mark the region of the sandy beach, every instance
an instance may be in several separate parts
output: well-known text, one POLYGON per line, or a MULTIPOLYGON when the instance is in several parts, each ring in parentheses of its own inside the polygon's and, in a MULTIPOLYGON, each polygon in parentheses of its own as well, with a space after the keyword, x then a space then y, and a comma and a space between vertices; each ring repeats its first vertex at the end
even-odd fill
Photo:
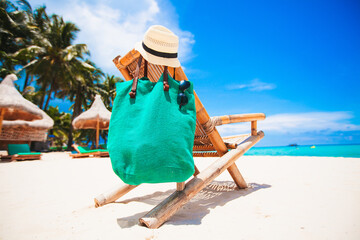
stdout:
MULTIPOLYGON (((143 184, 114 203, 98 208, 94 207, 93 198, 121 181, 112 171, 109 158, 70 159, 67 153, 45 153, 42 160, 18 162, 0 162, 0 239, 181 239, 360 239, 360 159, 355 158, 247 156, 241 158, 236 163, 250 187, 245 190, 237 190, 229 174, 225 172, 200 193, 159 229, 151 230, 139 225, 137 220, 175 190, 175 184, 143 184)), ((211 158, 195 158, 196 163, 200 171, 209 165, 211 158)))

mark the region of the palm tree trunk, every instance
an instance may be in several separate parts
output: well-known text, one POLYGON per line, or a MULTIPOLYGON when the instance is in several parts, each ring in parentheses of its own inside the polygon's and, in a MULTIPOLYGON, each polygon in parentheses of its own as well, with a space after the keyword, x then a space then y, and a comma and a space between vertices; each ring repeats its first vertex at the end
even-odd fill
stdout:
POLYGON ((26 73, 24 84, 22 93, 24 93, 27 86, 28 86, 29 74, 27 70, 26 73))
POLYGON ((50 89, 48 93, 48 94, 47 98, 46 103, 43 110, 45 110, 46 111, 48 107, 49 103, 50 99, 51 101, 51 96, 54 91, 54 86, 57 80, 56 78, 53 78, 51 82, 50 89))
POLYGON ((47 85, 45 85, 45 86, 41 88, 42 95, 40 101, 39 106, 43 111, 43 107, 45 98, 47 85))
POLYGON ((51 95, 53 91, 53 85, 51 85, 51 87, 48 93, 46 102, 44 107, 43 110, 46 111, 48 107, 50 99, 51 99, 51 95))

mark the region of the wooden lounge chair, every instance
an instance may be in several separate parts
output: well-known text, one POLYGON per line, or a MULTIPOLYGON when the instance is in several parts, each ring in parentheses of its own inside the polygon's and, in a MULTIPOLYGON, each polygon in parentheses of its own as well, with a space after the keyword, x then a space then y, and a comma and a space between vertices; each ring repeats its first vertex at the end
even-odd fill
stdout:
POLYGON ((4 160, 8 160, 12 161, 19 160, 40 160, 41 158, 41 153, 37 152, 31 152, 28 144, 8 144, 8 155, 6 156, 2 156, 1 159, 4 160))
POLYGON ((105 143, 103 144, 101 144, 99 145, 100 149, 104 149, 107 150, 107 144, 105 143))
POLYGON ((109 157, 109 154, 107 150, 103 149, 95 149, 91 150, 85 147, 80 146, 76 144, 73 144, 74 149, 79 153, 72 154, 74 153, 72 153, 69 155, 73 158, 78 158, 95 157, 109 157))
MULTIPOLYGON (((247 185, 236 165, 235 161, 260 140, 265 134, 261 131, 257 132, 257 120, 265 120, 265 115, 261 113, 255 114, 243 114, 223 116, 210 118, 203 105, 196 94, 194 92, 197 115, 197 126, 196 130, 193 155, 197 157, 219 157, 207 168, 201 172, 195 167, 194 177, 186 183, 177 183, 177 190, 171 195, 160 203, 144 216, 139 219, 140 223, 150 228, 158 228, 175 213, 180 208, 219 175, 227 169, 238 188, 247 188, 247 185), (215 126, 239 122, 251 122, 251 133, 247 135, 229 137, 222 139, 215 126)), ((134 75, 140 53, 133 49, 121 59, 119 55, 113 60, 116 66, 127 81, 132 80, 134 75)), ((94 198, 96 208, 97 207, 113 202, 133 189, 138 186, 123 183, 116 186, 111 190, 94 198)), ((151 81, 157 81, 163 72, 163 67, 161 66, 148 63, 148 76, 151 81)), ((188 80, 181 67, 175 69, 175 75, 177 80, 188 80)), ((140 70, 140 76, 142 76, 144 71, 144 63, 140 70)), ((169 68, 169 74, 174 75, 174 68, 169 68)))

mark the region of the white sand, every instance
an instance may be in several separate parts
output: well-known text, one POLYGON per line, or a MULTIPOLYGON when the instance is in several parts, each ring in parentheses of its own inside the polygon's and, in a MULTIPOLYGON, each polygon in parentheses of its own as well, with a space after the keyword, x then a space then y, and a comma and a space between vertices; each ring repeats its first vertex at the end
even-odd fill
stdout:
MULTIPOLYGON (((360 239, 360 159, 350 158, 280 157, 242 157, 237 164, 245 179, 252 187, 246 190, 235 190, 230 175, 226 171, 210 186, 201 192, 159 229, 153 230, 137 225, 137 220, 174 191, 175 184, 144 184, 121 198, 118 202, 96 209, 93 204, 93 197, 107 190, 120 181, 112 171, 109 158, 71 159, 64 153, 48 153, 39 161, 0 163, 0 239, 139 239, 288 239, 360 239)), ((196 163, 200 170, 205 168, 213 159, 203 159, 197 158, 196 163)))

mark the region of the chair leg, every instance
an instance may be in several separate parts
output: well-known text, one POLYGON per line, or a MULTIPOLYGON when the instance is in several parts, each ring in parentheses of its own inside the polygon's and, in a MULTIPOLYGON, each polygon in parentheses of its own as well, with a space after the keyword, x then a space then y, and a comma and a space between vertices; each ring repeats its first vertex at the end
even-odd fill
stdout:
POLYGON ((248 187, 247 184, 241 174, 238 168, 235 163, 228 167, 227 169, 234 181, 239 189, 244 189, 248 187))
POLYGON ((177 185, 177 191, 181 191, 184 190, 185 186, 185 182, 178 182, 177 185))
POLYGON ((122 183, 117 185, 106 193, 101 194, 94 198, 95 206, 95 207, 99 207, 115 201, 138 186, 140 185, 131 185, 122 183))
POLYGON ((200 172, 196 166, 195 164, 194 168, 195 166, 195 171, 193 175, 194 176, 198 175, 200 172))

